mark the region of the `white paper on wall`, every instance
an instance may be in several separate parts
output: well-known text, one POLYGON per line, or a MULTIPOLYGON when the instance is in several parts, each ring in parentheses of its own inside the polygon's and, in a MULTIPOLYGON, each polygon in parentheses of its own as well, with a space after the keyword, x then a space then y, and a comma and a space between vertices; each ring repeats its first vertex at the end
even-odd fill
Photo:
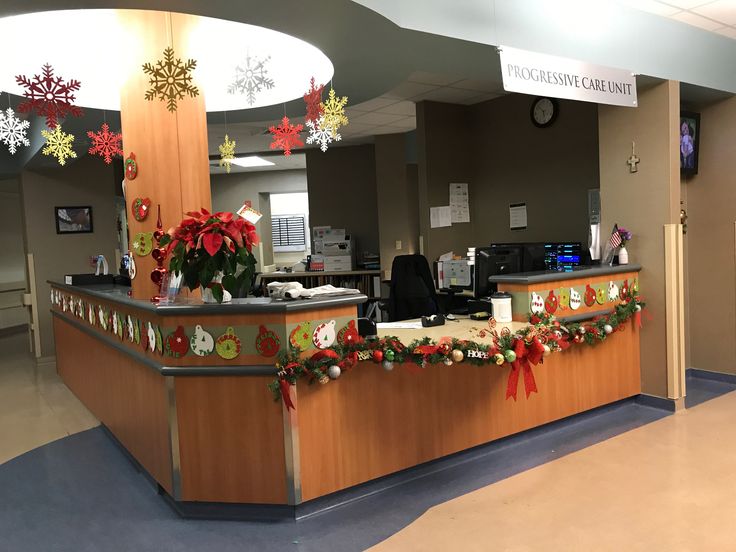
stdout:
POLYGON ((470 222, 469 198, 468 183, 449 183, 449 199, 451 214, 451 223, 466 223, 470 222))

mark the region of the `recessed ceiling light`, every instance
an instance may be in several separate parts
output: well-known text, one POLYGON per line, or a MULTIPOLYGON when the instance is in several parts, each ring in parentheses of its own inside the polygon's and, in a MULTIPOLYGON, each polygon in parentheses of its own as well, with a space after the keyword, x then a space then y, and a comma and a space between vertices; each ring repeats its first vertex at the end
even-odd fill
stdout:
POLYGON ((231 163, 238 166, 247 168, 250 167, 271 166, 275 164, 272 162, 257 156, 249 156, 247 157, 240 157, 231 159, 231 163))

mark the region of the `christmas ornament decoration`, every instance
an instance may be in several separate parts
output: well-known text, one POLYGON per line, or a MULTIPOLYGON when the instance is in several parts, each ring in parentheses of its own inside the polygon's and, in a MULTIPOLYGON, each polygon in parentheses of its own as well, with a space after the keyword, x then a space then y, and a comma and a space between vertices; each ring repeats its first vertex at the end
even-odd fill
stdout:
POLYGON ((155 350, 159 355, 163 355, 164 350, 163 349, 163 338, 160 327, 157 324, 154 328, 155 342, 155 350))
POLYGON ((559 305, 560 310, 567 310, 570 305, 570 292, 569 288, 561 288, 559 291, 559 305))
POLYGON ((100 326, 104 331, 108 331, 108 315, 101 305, 98 309, 97 316, 100 326))
POLYGON ((132 151, 125 160, 124 164, 125 172, 125 178, 132 181, 137 177, 138 171, 138 165, 135 154, 132 151))
POLYGON ((175 58, 174 48, 168 47, 163 50, 164 59, 155 61, 155 65, 150 63, 143 64, 143 72, 150 76, 149 81, 150 88, 145 92, 145 100, 154 101, 157 97, 162 101, 166 101, 167 109, 172 113, 177 110, 177 101, 184 99, 187 95, 194 98, 200 94, 198 88, 192 85, 192 71, 196 68, 197 62, 191 58, 184 63, 180 58, 175 58))
POLYGON ((543 355, 546 357, 550 355, 552 351, 549 345, 545 344, 543 346, 544 351, 543 355))
POLYGON ((118 331, 118 325, 119 319, 117 315, 117 313, 113 312, 112 315, 112 333, 117 335, 118 331))
POLYGON ((584 298, 585 305, 589 307, 596 303, 596 293, 594 289, 589 285, 591 284, 586 284, 586 288, 584 298))
POLYGON ((325 120, 324 117, 320 117, 317 121, 309 120, 305 121, 308 128, 308 135, 306 139, 306 144, 319 144, 321 151, 326 152, 330 143, 341 140, 341 135, 325 124, 325 120))
POLYGON ((617 285, 612 281, 609 282, 608 293, 608 300, 612 302, 618 300, 619 296, 619 289, 617 285))
POLYGON ((158 293, 149 300, 154 303, 158 303, 164 298, 162 290, 167 272, 168 272, 164 265, 167 251, 166 247, 161 245, 161 241, 165 234, 163 230, 160 205, 159 203, 156 229, 151 236, 156 243, 156 247, 152 249, 152 256, 157 265, 152 269, 150 277, 152 282, 158 286, 158 293))
POLYGON ((314 76, 310 80, 310 88, 303 96, 306 107, 306 115, 305 120, 316 122, 321 118, 323 111, 321 103, 322 101, 322 92, 324 88, 323 84, 316 87, 314 76))
POLYGON ((150 254, 153 248, 153 232, 138 232, 134 237, 132 245, 134 252, 139 256, 146 256, 150 254))
POLYGON ((236 66, 235 71, 234 80, 228 87, 228 93, 245 95, 248 103, 251 107, 256 101, 256 95, 265 89, 269 90, 274 88, 275 84, 274 80, 268 76, 268 70, 266 66, 270 60, 270 56, 261 59, 255 56, 247 55, 244 61, 236 66))
POLYGON ((289 339, 289 343, 293 348, 297 348, 301 350, 307 350, 312 344, 312 334, 311 321, 307 321, 299 324, 290 332, 289 339))
POLYGON ((150 352, 155 352, 156 344, 156 333, 152 324, 148 321, 147 328, 148 326, 147 333, 147 338, 150 352))
MULTIPOLYGON (((363 350, 361 351, 357 351, 357 360, 360 361, 365 361, 369 360, 373 358, 373 354, 375 351, 371 352, 370 350, 363 350)), ((381 352, 381 357, 383 357, 383 352, 381 352)))
POLYGON ((134 327, 134 322, 131 316, 132 315, 128 315, 126 319, 126 323, 127 337, 130 342, 134 342, 134 334, 135 336, 134 327))
POLYGON ((332 346, 336 339, 335 326, 335 319, 328 322, 318 325, 313 334, 313 338, 312 338, 314 346, 319 349, 326 349, 331 346, 332 346))
POLYGON ((574 288, 570 288, 570 298, 569 302, 571 310, 577 310, 581 305, 581 297, 580 293, 575 290, 574 288))
POLYGON ((165 343, 167 354, 175 358, 179 358, 186 355, 189 350, 189 340, 187 337, 183 326, 177 326, 176 330, 167 336, 165 343))
POLYGON ((263 324, 259 328, 259 332, 256 338, 255 343, 256 349, 259 354, 265 357, 273 357, 278 353, 280 346, 280 339, 276 333, 271 330, 268 330, 263 324))
POLYGON ((4 143, 8 148, 10 154, 15 154, 19 145, 30 146, 30 142, 27 136, 27 131, 30 125, 30 121, 20 120, 14 113, 10 107, 4 111, 0 111, 0 142, 4 143))
POLYGON ((443 362, 446 366, 450 366, 453 364, 453 360, 449 358, 445 358, 443 361, 443 362))
POLYGON ((215 347, 218 355, 225 360, 231 360, 235 358, 240 354, 241 348, 241 342, 232 327, 228 327, 225 333, 219 337, 216 341, 215 347))
POLYGON ((628 279, 625 279, 621 287, 619 294, 620 297, 627 297, 629 294, 629 286, 628 279))
POLYGON ((464 354, 461 350, 457 349, 456 349, 452 351, 452 360, 455 362, 462 362, 464 358, 464 354))
POLYGON ((546 312, 550 314, 554 314, 558 307, 558 300, 554 292, 554 290, 550 290, 548 295, 545 301, 545 308, 546 312))
POLYGON ((53 131, 42 130, 41 133, 46 140, 46 146, 42 150, 42 154, 56 157, 60 165, 65 165, 67 158, 76 158, 77 154, 72 147, 75 138, 72 134, 63 132, 61 125, 59 124, 54 127, 53 131))
POLYGON ((544 301, 542 297, 538 294, 536 292, 532 292, 532 295, 530 305, 530 309, 532 313, 537 314, 542 314, 544 311, 544 301))
POLYGON ((386 350, 384 353, 385 360, 392 361, 395 359, 395 354, 393 350, 386 350))
POLYGON ((91 155, 97 155, 103 158, 106 164, 111 164, 113 157, 123 157, 122 142, 122 133, 109 132, 109 126, 104 122, 99 131, 95 132, 91 130, 87 132, 87 136, 92 140, 92 147, 89 148, 88 153, 91 155))
POLYGON ((148 198, 142 198, 138 197, 140 198, 135 198, 131 206, 131 211, 136 221, 141 222, 147 219, 150 210, 151 204, 151 200, 148 198))
POLYGON ((611 334, 613 331, 613 327, 609 324, 605 324, 603 327, 604 332, 607 334, 611 334))
POLYGON ((500 353, 496 353, 493 357, 495 364, 499 365, 503 365, 506 361, 504 355, 500 353))
POLYGON ((88 304, 87 316, 89 324, 94 325, 95 325, 95 311, 94 306, 90 304, 89 306, 88 304))
POLYGON ((226 134, 224 142, 219 146, 220 157, 219 164, 220 167, 224 167, 228 175, 231 171, 231 165, 232 161, 235 157, 235 153, 236 143, 234 140, 229 140, 228 134, 226 134))
POLYGON ((190 339, 190 349, 195 355, 203 357, 211 354, 215 348, 215 344, 213 336, 208 332, 203 329, 201 325, 196 325, 195 330, 190 339))
POLYGON ((373 351, 372 358, 374 362, 379 363, 383 361, 384 357, 383 351, 379 350, 381 349, 377 349, 373 351))
POLYGON ((134 335, 133 340, 136 345, 140 344, 141 338, 141 323, 136 318, 134 321, 134 335))
POLYGON ((582 335, 586 333, 586 330, 584 326, 580 326, 578 329, 578 333, 582 335))
POLYGON ((329 378, 334 380, 340 377, 341 373, 341 369, 338 365, 334 365, 329 367, 327 371, 327 376, 328 374, 329 378))
POLYGON ((350 123, 345 113, 345 107, 348 101, 347 97, 337 98, 335 92, 331 87, 327 101, 323 102, 321 106, 323 112, 322 116, 324 121, 325 128, 330 128, 333 132, 335 136, 338 129, 350 123))
POLYGON ((125 322, 123 318, 123 314, 117 313, 117 337, 121 340, 125 339, 124 338, 125 328, 125 322))
POLYGON ((387 359, 383 361, 382 366, 384 370, 388 371, 392 371, 394 367, 394 363, 387 359))
POLYGON ((503 352, 505 358, 507 362, 511 363, 515 361, 517 357, 517 356, 514 350, 509 349, 503 352))
POLYGON ((598 304, 602 305, 606 302, 607 296, 607 291, 605 285, 599 285, 596 289, 596 300, 598 304))
POLYGON ((290 124, 289 118, 284 116, 279 125, 275 127, 270 125, 269 131, 273 136, 273 140, 270 145, 270 149, 279 149, 283 150, 285 156, 291 155, 291 149, 297 147, 302 147, 304 144, 299 135, 303 129, 303 124, 294 125, 290 124))
POLYGON ((330 379, 327 375, 328 374, 323 374, 320 378, 319 376, 318 382, 323 385, 329 383, 330 379))
POLYGON ((338 343, 345 345, 352 343, 360 339, 358 331, 356 327, 355 320, 350 320, 347 325, 342 328, 338 333, 337 338, 338 343))
POLYGON ((59 76, 55 76, 53 66, 45 64, 40 75, 34 75, 32 79, 22 75, 16 76, 16 82, 25 89, 23 96, 27 99, 18 106, 18 111, 22 113, 35 112, 36 115, 46 118, 46 124, 50 129, 55 129, 59 123, 59 119, 62 119, 69 115, 81 117, 83 113, 82 109, 73 104, 76 98, 74 92, 78 91, 81 85, 79 81, 73 79, 66 81, 59 76))
POLYGON ((131 280, 134 280, 137 274, 137 269, 134 256, 132 251, 128 251, 128 274, 131 280))

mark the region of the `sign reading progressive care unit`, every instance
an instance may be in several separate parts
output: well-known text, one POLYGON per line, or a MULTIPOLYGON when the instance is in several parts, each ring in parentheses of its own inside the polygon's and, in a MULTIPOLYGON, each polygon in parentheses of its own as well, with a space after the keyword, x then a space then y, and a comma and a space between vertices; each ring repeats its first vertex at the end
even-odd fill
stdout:
POLYGON ((614 105, 630 107, 637 107, 637 94, 635 76, 629 71, 594 65, 580 61, 503 46, 499 48, 503 77, 503 84, 506 91, 614 105))

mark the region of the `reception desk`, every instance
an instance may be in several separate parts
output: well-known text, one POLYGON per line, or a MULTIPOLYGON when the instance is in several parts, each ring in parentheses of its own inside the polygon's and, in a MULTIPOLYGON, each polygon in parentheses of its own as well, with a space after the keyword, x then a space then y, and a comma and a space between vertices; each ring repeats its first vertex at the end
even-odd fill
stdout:
MULTIPOLYGON (((390 372, 379 363, 364 360, 327 385, 298 383, 289 390, 295 409, 288 408, 266 387, 275 379, 278 352, 296 345, 308 356, 316 353, 313 336, 352 328, 362 295, 290 302, 261 299, 242 300, 229 305, 178 304, 157 306, 128 298, 125 289, 111 286, 72 286, 51 284, 58 371, 62 379, 144 469, 182 515, 217 517, 298 516, 319 504, 339 503, 347 493, 361 492, 358 485, 555 420, 638 394, 640 390, 638 327, 629 323, 600 345, 578 347, 550 356, 534 370, 538 392, 512 400, 505 397, 509 370, 507 366, 474 366, 469 363, 414 365, 395 364, 390 372)), ((487 323, 462 320, 434 328, 382 330, 408 344, 413 338, 450 336, 477 341, 489 339, 487 323)), ((616 277, 637 278, 635 268, 616 277)), ((512 332, 526 324, 514 321, 509 327, 512 332)), ((597 309, 615 308, 612 301, 597 309)))

